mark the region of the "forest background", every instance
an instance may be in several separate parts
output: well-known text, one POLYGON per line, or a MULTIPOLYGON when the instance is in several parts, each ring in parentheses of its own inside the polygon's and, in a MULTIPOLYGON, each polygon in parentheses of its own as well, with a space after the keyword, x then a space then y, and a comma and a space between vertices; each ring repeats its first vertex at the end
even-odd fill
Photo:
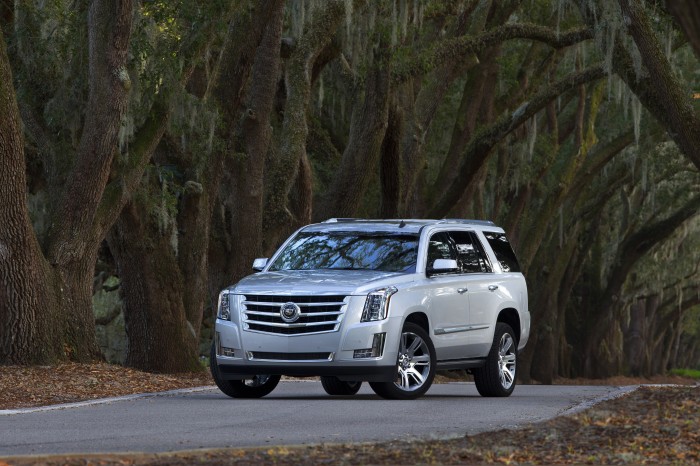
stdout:
POLYGON ((155 373, 199 370, 199 355, 207 353, 218 291, 249 273, 253 258, 269 256, 287 235, 302 225, 331 217, 491 219, 505 228, 521 260, 530 291, 532 339, 520 357, 520 379, 550 383, 556 377, 662 374, 672 368, 700 368, 700 7, 693 1, 577 0, 376 0, 213 0, 209 2, 141 0, 0 0, 0 363, 29 365, 106 358, 155 373))

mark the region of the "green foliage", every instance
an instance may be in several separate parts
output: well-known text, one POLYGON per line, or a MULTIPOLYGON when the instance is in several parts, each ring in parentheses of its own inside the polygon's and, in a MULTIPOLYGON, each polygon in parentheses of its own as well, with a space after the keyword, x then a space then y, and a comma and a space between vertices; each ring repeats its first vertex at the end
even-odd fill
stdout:
POLYGON ((700 380, 700 370, 696 369, 672 369, 670 372, 671 374, 700 380))
MULTIPOLYGON (((404 189, 411 175, 418 179, 416 192, 402 192, 412 205, 396 214, 422 216, 450 178, 464 162, 465 149, 479 137, 492 137, 477 177, 452 213, 461 216, 481 215, 511 227, 519 247, 533 246, 532 301, 542 298, 541 286, 570 241, 577 243, 571 265, 578 280, 569 306, 576 309, 567 316, 582 326, 612 280, 623 240, 646 226, 669 217, 698 193, 700 175, 622 81, 611 73, 612 44, 628 48, 640 73, 644 72, 638 51, 627 34, 616 2, 603 2, 595 38, 560 50, 532 40, 506 40, 486 50, 476 34, 496 32, 508 23, 530 23, 559 32, 582 26, 581 12, 576 2, 539 0, 516 2, 384 0, 380 1, 332 3, 331 7, 345 15, 331 43, 322 50, 305 50, 318 56, 314 70, 294 69, 298 78, 311 80, 310 101, 297 106, 295 118, 306 118, 306 125, 282 137, 282 123, 292 107, 281 75, 274 114, 269 121, 274 140, 265 166, 268 186, 283 178, 273 179, 283 145, 296 142, 295 155, 306 153, 312 166, 314 200, 319 205, 337 178, 343 152, 352 142, 351 128, 367 116, 354 111, 373 90, 367 77, 377 68, 391 71, 390 102, 395 109, 400 161, 394 168, 404 189), (600 62, 607 62, 611 74, 599 83, 585 83, 556 97, 552 104, 503 136, 487 132, 561 78, 600 62), (483 105, 465 105, 464 92, 486 75, 496 87, 483 105), (592 162, 616 138, 632 131, 636 141, 600 166, 592 162), (467 139, 456 146, 459 159, 442 171, 452 141, 459 141, 467 118, 474 120, 467 139), (444 83, 446 90, 417 109, 419 95, 444 83), (550 118, 555 118, 558 134, 553 134, 550 118), (473 114, 460 114, 466 106, 473 114)), ((205 184, 204 174, 213 160, 225 159, 226 171, 247 156, 241 152, 242 133, 230 132, 209 95, 231 14, 266 14, 261 2, 161 0, 136 3, 127 71, 132 82, 128 112, 122 123, 116 173, 137 163, 133 153, 145 147, 138 135, 154 113, 169 114, 167 131, 137 193, 123 193, 116 187, 106 194, 114 202, 123 195, 145 204, 154 234, 171 234, 177 252, 177 222, 186 185, 205 184), (182 70, 195 70, 187 83, 182 70)), ((18 98, 27 114, 34 116, 43 133, 36 135, 30 118, 25 121, 31 153, 36 155, 46 190, 63 185, 80 143, 88 94, 87 1, 16 1, 16 26, 6 30, 18 98)), ((662 295, 666 302, 660 313, 667 315, 698 279, 696 259, 700 244, 700 224, 696 217, 651 250, 635 266, 616 298, 616 313, 621 315, 638 296, 662 295)), ((653 10, 653 25, 678 78, 688 90, 700 89, 698 61, 662 10, 653 10)), ((287 2, 283 37, 292 55, 329 30, 324 24, 311 27, 330 3, 317 1, 287 2)), ((355 214, 365 216, 378 216, 383 194, 378 163, 347 178, 370 180, 355 214)), ((56 197, 44 192, 31 198, 34 222, 41 231, 41 214, 56 197)), ((684 340, 700 338, 697 310, 688 311, 682 322, 684 340)), ((620 348, 619 328, 612 329, 604 346, 612 354, 620 348)), ((272 202, 284 212, 290 202, 285 193, 272 202)), ((283 74, 303 62, 285 58, 283 74)), ((298 158, 281 174, 291 182, 298 158)), ((548 321, 537 324, 558 331, 565 325, 548 321)), ((373 135, 384 137, 385 126, 378 124, 373 135)), ((230 196, 229 186, 222 187, 221 197, 230 196)), ((467 96, 483 97, 480 88, 467 96)), ((692 103, 700 112, 700 99, 692 103)), ((250 82, 239 91, 248 93, 250 82)))

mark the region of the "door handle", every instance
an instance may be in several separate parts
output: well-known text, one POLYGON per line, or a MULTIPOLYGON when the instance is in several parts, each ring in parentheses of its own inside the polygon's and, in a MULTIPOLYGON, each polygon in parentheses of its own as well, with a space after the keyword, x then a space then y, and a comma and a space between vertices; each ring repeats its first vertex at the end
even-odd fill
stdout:
POLYGON ((463 294, 469 290, 466 288, 458 288, 457 291, 459 294, 463 294))
POLYGON ((489 286, 488 287, 489 291, 493 291, 492 292, 498 289, 498 285, 491 285, 489 286))

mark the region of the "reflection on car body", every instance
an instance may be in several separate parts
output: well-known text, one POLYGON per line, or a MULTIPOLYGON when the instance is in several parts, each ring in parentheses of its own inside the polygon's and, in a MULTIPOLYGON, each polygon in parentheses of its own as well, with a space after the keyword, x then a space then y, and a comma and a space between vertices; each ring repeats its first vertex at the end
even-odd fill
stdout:
POLYGON ((416 399, 430 388, 436 369, 466 369, 473 374, 478 391, 485 396, 509 396, 513 391, 517 374, 517 354, 527 343, 530 326, 526 285, 516 257, 502 229, 487 221, 459 220, 386 220, 334 219, 304 227, 292 235, 269 260, 256 259, 255 268, 261 271, 220 292, 211 363, 212 374, 221 390, 232 397, 260 397, 272 392, 282 375, 320 376, 325 391, 332 395, 352 395, 366 380, 381 397, 396 399, 416 399))

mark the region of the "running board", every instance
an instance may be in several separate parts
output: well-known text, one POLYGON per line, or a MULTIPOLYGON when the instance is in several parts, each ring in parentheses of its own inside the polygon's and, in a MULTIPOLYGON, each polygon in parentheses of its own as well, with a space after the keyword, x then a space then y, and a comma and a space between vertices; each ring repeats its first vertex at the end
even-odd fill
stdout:
POLYGON ((436 370, 448 370, 469 369, 480 368, 484 366, 486 359, 484 358, 473 358, 471 359, 461 359, 438 361, 436 365, 436 370))

